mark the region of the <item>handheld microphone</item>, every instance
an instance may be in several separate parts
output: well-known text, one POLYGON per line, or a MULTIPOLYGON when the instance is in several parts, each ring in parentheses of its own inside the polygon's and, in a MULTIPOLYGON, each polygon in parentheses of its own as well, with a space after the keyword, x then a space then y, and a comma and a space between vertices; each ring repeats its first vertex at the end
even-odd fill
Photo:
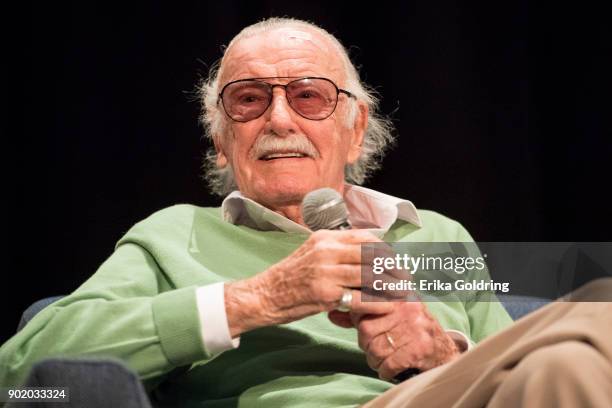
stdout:
POLYGON ((321 229, 336 230, 345 230, 351 228, 351 224, 348 218, 348 211, 345 203, 342 197, 336 190, 329 188, 321 188, 308 193, 304 198, 302 202, 302 213, 304 222, 313 232, 321 229))

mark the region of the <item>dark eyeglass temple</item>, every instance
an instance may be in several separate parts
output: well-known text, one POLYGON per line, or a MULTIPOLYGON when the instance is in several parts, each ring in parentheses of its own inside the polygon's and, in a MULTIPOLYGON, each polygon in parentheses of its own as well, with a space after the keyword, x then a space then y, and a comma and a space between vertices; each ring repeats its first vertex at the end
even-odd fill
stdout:
POLYGON ((356 96, 350 92, 343 89, 339 89, 338 87, 338 91, 339 93, 343 93, 345 94, 349 97, 355 99, 356 99, 356 96))

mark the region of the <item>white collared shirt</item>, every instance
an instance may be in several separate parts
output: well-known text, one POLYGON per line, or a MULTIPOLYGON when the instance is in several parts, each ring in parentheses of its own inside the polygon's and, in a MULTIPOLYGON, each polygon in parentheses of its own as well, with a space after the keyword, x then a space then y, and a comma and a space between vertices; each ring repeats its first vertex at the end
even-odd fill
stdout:
MULTIPOLYGON (((421 228, 422 224, 416 208, 412 202, 359 186, 345 184, 344 198, 349 214, 349 219, 354 229, 365 229, 381 239, 398 219, 409 222, 421 228)), ((207 350, 214 355, 239 346, 240 338, 231 339, 225 308, 223 282, 199 287, 196 292, 197 305, 201 323, 203 343, 207 350)), ((266 231, 277 230, 287 232, 311 234, 309 229, 265 207, 251 199, 245 197, 238 191, 233 191, 223 201, 221 207, 223 219, 235 225, 244 225, 259 230, 266 231)), ((462 349, 469 348, 470 343, 466 335, 456 330, 446 330, 462 349)))
MULTIPOLYGON (((354 229, 365 229, 381 238, 398 219, 406 221, 418 226, 422 226, 416 207, 410 201, 401 199, 369 189, 363 187, 345 184, 344 198, 349 214, 349 219, 354 229)), ((240 191, 234 191, 225 198, 221 206, 224 220, 236 225, 245 225, 255 229, 266 231, 275 230, 297 233, 312 233, 309 229, 281 215, 242 195, 240 191)))

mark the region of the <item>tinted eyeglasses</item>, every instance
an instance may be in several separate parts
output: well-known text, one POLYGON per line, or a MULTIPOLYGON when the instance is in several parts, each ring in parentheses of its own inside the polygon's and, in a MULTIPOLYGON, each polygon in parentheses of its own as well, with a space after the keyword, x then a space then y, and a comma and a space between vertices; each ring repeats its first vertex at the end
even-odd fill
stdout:
POLYGON ((335 111, 340 93, 352 98, 356 98, 353 94, 337 87, 335 83, 326 78, 314 77, 300 77, 291 81, 284 85, 280 84, 271 84, 263 80, 280 79, 291 79, 296 77, 265 77, 236 80, 225 85, 219 94, 219 98, 227 115, 233 120, 239 122, 245 122, 261 117, 272 103, 273 91, 275 87, 285 88, 287 102, 295 112, 306 119, 315 120, 323 120, 327 118, 335 111))

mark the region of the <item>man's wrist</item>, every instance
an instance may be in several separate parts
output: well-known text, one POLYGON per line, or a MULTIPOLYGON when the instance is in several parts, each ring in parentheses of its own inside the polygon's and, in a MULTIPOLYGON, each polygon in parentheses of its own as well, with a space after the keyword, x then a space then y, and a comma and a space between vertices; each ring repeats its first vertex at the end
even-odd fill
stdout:
POLYGON ((224 299, 227 318, 230 334, 232 338, 239 336, 243 333, 268 324, 266 320, 266 313, 262 310, 260 296, 259 292, 255 284, 254 278, 232 282, 225 283, 224 288, 224 299))

